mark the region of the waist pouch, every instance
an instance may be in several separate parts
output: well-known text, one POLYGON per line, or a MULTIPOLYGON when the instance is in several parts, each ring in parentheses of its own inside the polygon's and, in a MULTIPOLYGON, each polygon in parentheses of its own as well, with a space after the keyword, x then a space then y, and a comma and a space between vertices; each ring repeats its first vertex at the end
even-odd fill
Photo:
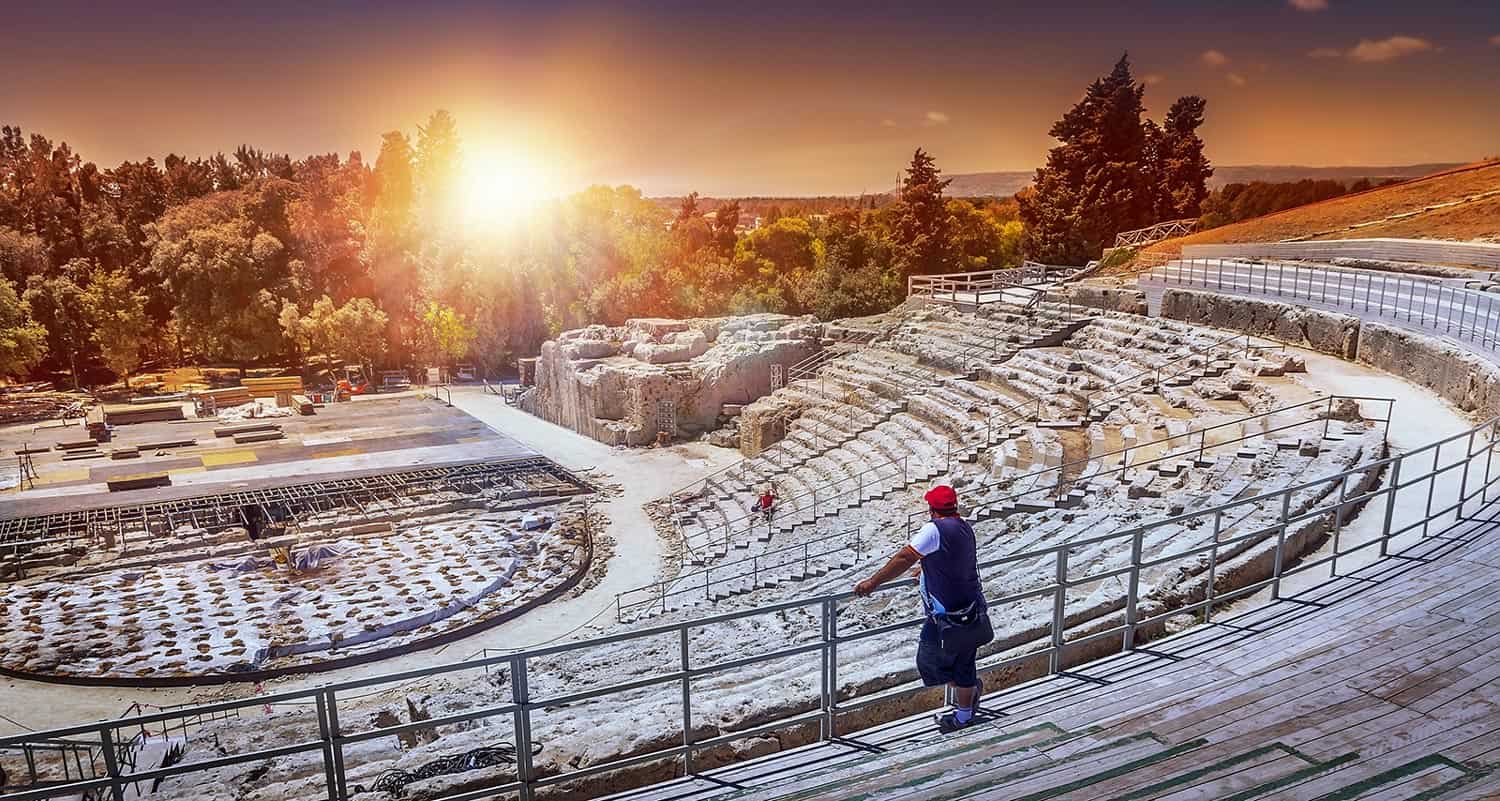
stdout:
POLYGON ((943 649, 966 650, 979 647, 994 640, 994 633, 987 609, 982 603, 976 602, 959 611, 931 615, 930 619, 936 624, 943 649))

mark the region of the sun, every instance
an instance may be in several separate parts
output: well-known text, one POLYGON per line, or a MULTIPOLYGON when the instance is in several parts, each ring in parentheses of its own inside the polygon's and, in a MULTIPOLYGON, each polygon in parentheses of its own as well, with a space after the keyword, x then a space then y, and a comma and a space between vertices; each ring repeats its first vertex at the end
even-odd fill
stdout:
POLYGON ((466 149, 458 195, 461 217, 470 228, 487 229, 512 224, 526 217, 557 195, 555 182, 542 166, 542 161, 536 155, 500 145, 466 149))

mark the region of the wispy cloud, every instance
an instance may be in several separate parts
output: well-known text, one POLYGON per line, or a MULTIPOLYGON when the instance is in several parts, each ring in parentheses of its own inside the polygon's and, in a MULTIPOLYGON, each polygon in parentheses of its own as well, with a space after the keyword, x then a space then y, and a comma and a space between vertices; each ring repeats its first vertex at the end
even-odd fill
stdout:
POLYGON ((1300 11, 1309 12, 1314 12, 1326 10, 1329 6, 1327 0, 1288 0, 1289 5, 1300 11))
POLYGON ((1228 73, 1226 78, 1230 85, 1237 87, 1242 87, 1247 84, 1247 80, 1242 76, 1236 73, 1228 73))
POLYGON ((1381 40, 1362 40, 1348 52, 1348 57, 1352 60, 1365 63, 1374 63, 1385 62, 1433 49, 1432 42, 1422 38, 1402 35, 1397 35, 1381 40))
POLYGON ((1200 57, 1201 61, 1208 66, 1217 68, 1227 65, 1230 61, 1229 57, 1221 51, 1214 49, 1210 49, 1203 52, 1200 57))
POLYGON ((943 125, 950 122, 950 118, 948 114, 940 111, 929 111, 925 114, 924 121, 924 125, 929 126, 943 125))
POLYGON ((1156 85, 1167 79, 1162 73, 1149 73, 1143 76, 1142 81, 1147 85, 1156 85))
POLYGON ((893 128, 898 126, 895 120, 890 118, 885 118, 880 121, 880 126, 886 128, 893 128))
POLYGON ((1378 63, 1391 61, 1417 53, 1438 50, 1428 39, 1404 35, 1394 35, 1385 39, 1376 40, 1362 39, 1353 47, 1346 50, 1333 47, 1320 47, 1307 52, 1309 57, 1321 59, 1347 58, 1352 61, 1364 63, 1378 63))
POLYGON ((1495 46, 1500 47, 1500 34, 1497 34, 1490 37, 1488 41, 1491 45, 1495 46))

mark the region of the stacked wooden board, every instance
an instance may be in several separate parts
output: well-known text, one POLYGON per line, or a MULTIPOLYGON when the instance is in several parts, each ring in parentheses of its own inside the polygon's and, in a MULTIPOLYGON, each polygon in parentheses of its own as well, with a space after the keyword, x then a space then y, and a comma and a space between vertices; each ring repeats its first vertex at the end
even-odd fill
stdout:
POLYGON ((301 394, 297 394, 292 397, 292 406, 300 415, 307 416, 312 416, 315 412, 315 405, 309 397, 301 394))
POLYGON ((164 402, 166 403, 134 404, 113 404, 103 406, 103 421, 110 425, 119 425, 184 419, 183 406, 178 402, 164 402))
POLYGON ((218 389, 201 391, 194 393, 195 397, 201 399, 212 398, 217 407, 221 408, 241 405, 249 402, 253 399, 250 390, 243 386, 237 386, 218 389))
POLYGON ((108 491, 123 491, 172 485, 169 473, 150 473, 109 479, 106 482, 108 491))
POLYGON ((242 378, 242 385, 253 397, 258 398, 268 397, 275 398, 279 392, 300 393, 304 390, 301 376, 277 376, 264 378, 242 378))

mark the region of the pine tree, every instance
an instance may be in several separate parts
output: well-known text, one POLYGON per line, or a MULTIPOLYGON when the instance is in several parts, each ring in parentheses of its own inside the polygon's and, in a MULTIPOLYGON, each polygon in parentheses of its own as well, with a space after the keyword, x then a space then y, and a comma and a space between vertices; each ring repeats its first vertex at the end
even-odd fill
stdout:
POLYGON ((1028 229, 1028 252, 1032 258, 1048 262, 1078 264, 1098 256, 1118 232, 1150 224, 1154 215, 1155 195, 1150 186, 1151 172, 1147 159, 1147 131, 1142 122, 1144 85, 1134 82, 1127 56, 1122 56, 1109 75, 1092 83, 1081 100, 1050 128, 1049 134, 1062 143, 1050 150, 1046 164, 1037 170, 1033 191, 1020 195, 1020 214, 1028 229))
POLYGON ((944 179, 931 156, 919 147, 914 154, 902 184, 902 197, 894 207, 895 221, 892 238, 896 254, 896 263, 903 275, 942 273, 952 265, 948 234, 951 226, 944 191, 952 179, 944 179))
POLYGON ((1206 182, 1213 174, 1212 166, 1204 154, 1204 143, 1197 133, 1204 120, 1205 99, 1197 96, 1184 96, 1173 103, 1161 127, 1148 122, 1148 135, 1153 177, 1156 182, 1155 213, 1157 221, 1200 217, 1202 204, 1208 193, 1206 182))

